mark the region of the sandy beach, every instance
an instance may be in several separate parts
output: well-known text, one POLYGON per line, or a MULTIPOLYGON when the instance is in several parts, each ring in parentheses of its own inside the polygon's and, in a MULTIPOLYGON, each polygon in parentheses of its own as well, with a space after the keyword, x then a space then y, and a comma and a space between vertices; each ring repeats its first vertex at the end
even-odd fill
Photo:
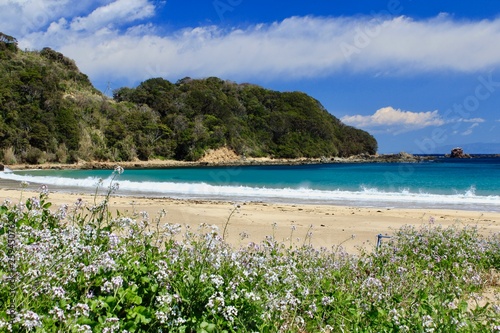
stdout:
MULTIPOLYGON (((182 200, 165 198, 125 197, 118 194, 111 197, 110 204, 112 212, 120 211, 122 215, 133 215, 144 211, 148 213, 151 219, 157 216, 161 210, 166 210, 166 215, 161 221, 165 223, 177 223, 195 228, 202 223, 219 226, 221 233, 230 216, 226 239, 235 246, 245 245, 251 242, 260 242, 270 235, 274 235, 277 240, 283 241, 287 244, 299 245, 311 242, 312 246, 331 248, 341 244, 349 252, 355 252, 359 246, 371 249, 376 243, 378 234, 391 235, 395 229, 408 224, 417 226, 428 223, 433 220, 435 224, 446 226, 455 224, 464 225, 477 225, 483 233, 500 232, 500 213, 453 210, 366 208, 323 205, 307 205, 249 202, 241 202, 235 203, 216 201, 182 200), (306 240, 308 232, 312 232, 311 238, 306 240)), ((83 193, 67 193, 50 191, 49 201, 53 203, 53 210, 64 204, 72 205, 80 198, 90 207, 94 202, 94 196, 83 193)), ((15 203, 32 196, 38 196, 38 193, 21 191, 3 183, 0 190, 0 198, 2 202, 7 199, 15 203)), ((101 201, 103 197, 97 197, 97 202, 101 201)))

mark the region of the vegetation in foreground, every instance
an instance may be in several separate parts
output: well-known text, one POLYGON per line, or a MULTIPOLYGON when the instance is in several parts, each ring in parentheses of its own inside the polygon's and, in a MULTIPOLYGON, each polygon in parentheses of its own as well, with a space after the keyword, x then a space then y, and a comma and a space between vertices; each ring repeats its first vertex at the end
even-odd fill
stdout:
MULTIPOLYGON (((316 249, 308 245, 294 247, 278 242, 271 235, 260 243, 235 249, 222 240, 225 233, 212 226, 202 225, 196 230, 163 221, 164 212, 151 220, 145 212, 132 216, 112 216, 108 210, 109 195, 119 187, 113 182, 107 194, 100 202, 86 203, 81 201, 52 210, 45 186, 39 195, 16 204, 5 201, 0 208, 0 300, 0 331, 5 332, 388 332, 500 332, 500 308, 498 304, 478 303, 481 291, 498 283, 494 278, 500 268, 500 238, 498 234, 482 236, 476 227, 442 227, 431 222, 418 228, 409 226, 396 230, 391 240, 386 240, 380 248, 354 255, 344 252, 340 246, 329 249, 316 249)), ((123 170, 118 168, 115 176, 123 170)))
POLYGON ((0 33, 0 161, 6 164, 28 163, 39 164, 47 162, 72 163, 79 160, 92 161, 128 161, 157 159, 198 160, 210 149, 228 147, 241 156, 282 158, 350 156, 364 153, 376 154, 377 143, 373 136, 364 131, 346 125, 325 110, 319 101, 301 92, 278 92, 250 84, 239 84, 214 77, 197 80, 186 78, 173 83, 161 78, 154 78, 144 81, 136 88, 120 88, 115 90, 113 100, 93 87, 87 76, 80 72, 74 61, 49 48, 38 51, 23 51, 18 49, 16 38, 0 33))

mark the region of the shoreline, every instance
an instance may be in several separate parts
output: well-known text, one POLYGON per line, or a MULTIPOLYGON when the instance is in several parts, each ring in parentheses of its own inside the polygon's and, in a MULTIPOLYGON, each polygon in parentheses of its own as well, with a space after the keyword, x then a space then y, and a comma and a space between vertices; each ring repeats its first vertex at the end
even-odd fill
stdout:
POLYGON ((32 164, 13 164, 4 166, 12 170, 55 169, 113 169, 117 164, 127 169, 169 168, 208 167, 226 167, 286 165, 308 165, 319 164, 352 163, 418 163, 424 161, 436 159, 433 157, 416 156, 405 153, 398 154, 372 155, 357 155, 343 158, 339 157, 303 158, 290 159, 284 158, 245 158, 238 156, 226 157, 211 159, 210 157, 204 158, 199 161, 157 160, 117 162, 103 161, 81 161, 72 164, 54 163, 32 164))
MULTIPOLYGON (((136 160, 138 161, 115 162, 107 161, 81 161, 71 164, 64 163, 20 164, 0 165, 0 171, 3 171, 3 166, 12 170, 47 170, 54 169, 59 170, 68 169, 77 170, 108 169, 112 170, 117 165, 124 167, 125 169, 178 168, 203 167, 233 167, 256 166, 310 165, 321 164, 365 163, 419 163, 427 161, 432 161, 442 158, 450 158, 446 155, 414 155, 403 152, 395 154, 368 155, 364 154, 347 157, 296 158, 292 159, 288 158, 271 158, 267 157, 255 158, 247 158, 233 154, 229 154, 217 156, 218 151, 212 153, 198 161, 163 160, 155 159, 144 161, 136 160)), ((500 158, 500 154, 470 154, 471 158, 479 158, 483 157, 496 158, 500 158)))
MULTIPOLYGON (((295 204, 256 202, 235 203, 212 200, 207 200, 160 198, 152 198, 133 196, 121 196, 119 192, 115 195, 111 195, 109 203, 111 212, 119 211, 122 215, 137 216, 139 212, 146 212, 152 222, 162 210, 166 211, 166 217, 162 219, 161 223, 188 225, 194 230, 202 223, 217 225, 221 234, 227 222, 227 241, 235 247, 246 245, 251 242, 259 243, 272 234, 279 241, 296 247, 308 242, 316 248, 323 247, 331 249, 341 245, 349 252, 357 252, 360 247, 371 250, 376 244, 378 234, 391 235, 395 230, 405 225, 419 226, 430 223, 446 226, 457 225, 461 226, 470 225, 478 226, 483 233, 500 233, 500 213, 477 211, 467 211, 448 209, 373 208, 350 206, 295 204), (312 231, 312 236, 309 241, 307 234, 312 231)), ((78 199, 82 199, 89 207, 103 199, 102 195, 95 196, 88 193, 71 193, 54 191, 50 190, 48 201, 54 205, 50 209, 55 210, 65 204, 72 206, 78 199)), ((15 203, 40 194, 30 189, 25 190, 1 188, 0 193, 0 201, 8 200, 15 203)))
MULTIPOLYGON (((231 215, 235 207, 229 200, 199 199, 176 199, 165 196, 148 197, 137 193, 122 193, 118 191, 110 200, 110 211, 130 215, 145 211, 153 220, 163 208, 168 214, 161 222, 188 225, 195 230, 200 223, 217 225, 221 234, 230 216, 227 241, 234 246, 246 245, 250 242, 261 243, 267 236, 274 235, 277 240, 295 246, 302 245, 308 233, 312 231, 311 244, 317 248, 321 247, 330 248, 341 245, 349 252, 356 252, 360 246, 370 250, 376 245, 378 234, 389 235, 404 225, 420 226, 433 221, 446 227, 456 224, 462 225, 476 225, 485 233, 500 233, 500 212, 473 210, 461 210, 457 208, 401 208, 361 207, 352 202, 345 205, 341 203, 284 203, 277 201, 256 201, 236 202, 241 206, 231 215), (249 235, 242 239, 240 235, 249 235)), ((208 162, 155 161, 114 163, 115 162, 82 162, 74 164, 12 165, 6 166, 13 170, 40 169, 113 169, 117 164, 126 169, 151 168, 206 167, 264 165, 289 165, 326 163, 320 159, 273 160, 269 159, 248 159, 243 163, 239 160, 208 162)), ((90 206, 94 203, 94 189, 90 191, 75 188, 53 189, 49 187, 49 201, 53 203, 52 210, 64 204, 72 205, 80 197, 90 206)), ((39 185, 33 183, 29 188, 22 191, 19 186, 19 182, 1 180, 0 185, 0 201, 8 199, 15 203, 19 202, 20 198, 37 197, 36 189, 39 185)), ((377 163, 365 156, 340 159, 330 163, 377 163)), ((397 154, 391 155, 391 162, 401 162, 414 163, 413 155, 397 154)), ((377 160, 387 162, 386 157, 377 160)))
MULTIPOLYGON (((112 194, 117 197, 151 200, 163 199, 200 202, 236 203, 241 204, 246 203, 290 205, 326 207, 354 207, 366 209, 383 210, 387 209, 418 210, 427 210, 436 211, 445 210, 482 213, 491 213, 500 214, 500 209, 496 206, 492 206, 489 204, 477 204, 473 205, 456 202, 443 203, 410 201, 406 200, 401 201, 396 199, 388 200, 365 199, 361 201, 356 198, 331 198, 328 200, 323 200, 319 198, 275 196, 258 196, 250 195, 230 196, 223 194, 206 194, 202 193, 194 194, 187 194, 183 192, 176 193, 172 192, 167 193, 161 192, 125 189, 120 186, 119 192, 112 194)), ((65 194, 95 195, 96 191, 101 195, 105 194, 109 189, 109 185, 105 185, 98 187, 97 183, 89 187, 80 187, 76 185, 55 185, 33 182, 28 182, 27 187, 22 189, 21 180, 13 180, 0 178, 0 190, 7 190, 31 192, 36 192, 43 185, 48 185, 50 191, 65 194)), ((120 179, 116 181, 120 185, 120 179)))
MULTIPOLYGON (((403 197, 391 195, 384 196, 384 190, 378 196, 368 195, 333 195, 326 197, 319 194, 314 195, 301 193, 291 196, 280 193, 264 193, 258 192, 238 191, 231 193, 211 188, 199 191, 185 190, 180 190, 170 187, 158 191, 154 188, 149 190, 142 187, 122 186, 118 195, 123 196, 149 199, 168 198, 183 200, 214 201, 227 202, 231 201, 246 202, 255 202, 313 206, 352 206, 375 209, 420 209, 443 210, 472 211, 488 213, 500 213, 500 207, 496 202, 486 199, 467 202, 449 197, 442 200, 432 200, 421 197, 416 192, 412 195, 403 197)), ((115 162, 84 162, 72 164, 16 165, 6 166, 8 175, 10 171, 45 170, 105 170, 111 172, 118 165, 126 170, 138 170, 180 168, 194 168, 207 169, 223 167, 238 169, 247 166, 272 165, 288 165, 282 160, 259 160, 259 164, 252 160, 245 164, 234 164, 218 162, 208 164, 200 162, 166 161, 155 160, 156 161, 113 163, 115 162)), ((95 193, 95 184, 82 186, 73 184, 62 183, 58 185, 50 185, 52 190, 68 193, 75 192, 95 193)), ((20 179, 12 180, 0 178, 0 188, 20 189, 20 179)), ((300 159, 289 165, 307 164, 312 165, 326 164, 320 161, 308 159, 300 159)), ((332 164, 350 163, 354 158, 349 158, 332 164)), ((37 189, 39 185, 34 181, 32 188, 37 189)), ((407 156, 404 154, 397 154, 397 156, 407 156)), ((372 163, 366 161, 361 163, 372 163)))

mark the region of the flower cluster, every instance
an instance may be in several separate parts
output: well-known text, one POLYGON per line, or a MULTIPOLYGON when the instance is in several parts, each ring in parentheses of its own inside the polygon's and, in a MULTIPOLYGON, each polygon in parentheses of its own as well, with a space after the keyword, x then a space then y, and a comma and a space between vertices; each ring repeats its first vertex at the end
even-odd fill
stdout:
MULTIPOLYGON (((4 202, 0 209, 0 292, 7 301, 0 305, 0 329, 7 332, 30 331, 105 332, 230 331, 237 332, 314 332, 368 331, 439 332, 500 331, 500 302, 488 307, 474 300, 500 268, 500 235, 483 236, 475 227, 458 227, 444 228, 432 222, 420 228, 407 226, 395 231, 393 237, 377 249, 349 255, 338 246, 317 249, 309 245, 295 246, 278 242, 272 235, 262 241, 235 248, 223 240, 227 230, 204 224, 194 231, 187 226, 159 221, 167 214, 161 211, 155 225, 147 214, 141 213, 131 217, 102 214, 107 208, 107 200, 99 209, 80 200, 73 204, 50 211, 47 204, 48 189, 43 187, 39 198, 31 198, 21 205, 4 202)), ((120 174, 124 169, 116 168, 115 173, 120 174)))

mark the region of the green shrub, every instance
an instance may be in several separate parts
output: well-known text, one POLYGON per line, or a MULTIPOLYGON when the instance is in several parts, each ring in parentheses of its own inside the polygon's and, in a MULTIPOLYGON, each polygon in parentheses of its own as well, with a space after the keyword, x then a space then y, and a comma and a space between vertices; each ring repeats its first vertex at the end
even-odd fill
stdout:
POLYGON ((307 245, 295 247, 277 241, 271 235, 261 242, 235 248, 224 242, 225 230, 221 234, 216 227, 203 224, 195 231, 177 224, 163 222, 165 211, 152 219, 143 211, 130 216, 109 214, 108 204, 110 196, 118 188, 113 180, 123 169, 117 168, 108 187, 108 193, 90 203, 80 201, 51 210, 46 187, 42 187, 40 195, 17 204, 6 202, 0 207, 0 253, 4 259, 0 261, 0 298, 0 328, 5 329, 10 326, 13 332, 43 331, 50 332, 366 332, 496 332, 500 330, 500 305, 468 305, 485 285, 484 275, 498 267, 499 235, 482 236, 475 227, 451 228, 429 225, 418 228, 408 226, 395 231, 393 237, 379 248, 353 255, 344 252, 340 246, 320 250, 307 245))
POLYGON ((45 162, 44 156, 44 152, 38 148, 32 147, 30 147, 26 153, 25 160, 27 163, 32 164, 40 164, 45 162))

